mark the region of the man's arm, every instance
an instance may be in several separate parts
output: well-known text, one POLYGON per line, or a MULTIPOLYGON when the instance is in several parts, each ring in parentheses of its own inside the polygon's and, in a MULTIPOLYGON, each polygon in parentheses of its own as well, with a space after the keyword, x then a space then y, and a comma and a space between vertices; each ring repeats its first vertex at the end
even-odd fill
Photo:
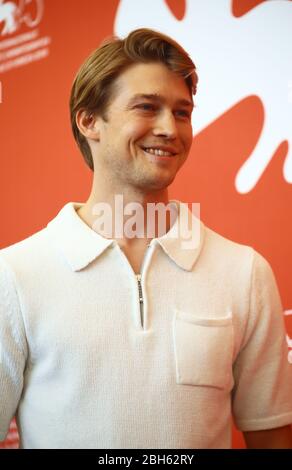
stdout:
POLYGON ((242 432, 248 449, 279 449, 281 448, 292 449, 292 436, 291 425, 281 427, 267 430, 255 431, 248 431, 242 432))
POLYGON ((6 261, 0 252, 0 441, 4 440, 11 420, 15 414, 23 390, 24 376, 24 372, 28 355, 28 348, 25 334, 25 330, 18 296, 14 280, 14 276, 6 261))

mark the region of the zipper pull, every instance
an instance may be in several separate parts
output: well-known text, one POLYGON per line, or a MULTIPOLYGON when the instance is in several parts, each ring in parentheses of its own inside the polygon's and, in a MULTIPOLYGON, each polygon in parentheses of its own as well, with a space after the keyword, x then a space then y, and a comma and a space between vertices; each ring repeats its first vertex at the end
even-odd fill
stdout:
POLYGON ((138 285, 139 301, 140 310, 140 314, 141 324, 143 328, 143 306, 144 304, 143 295, 141 281, 141 274, 137 274, 136 276, 138 285))

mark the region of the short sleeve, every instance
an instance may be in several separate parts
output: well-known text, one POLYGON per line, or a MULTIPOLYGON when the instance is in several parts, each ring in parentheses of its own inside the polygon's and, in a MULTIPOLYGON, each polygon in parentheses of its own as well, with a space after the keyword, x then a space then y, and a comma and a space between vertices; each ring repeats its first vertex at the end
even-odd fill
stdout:
POLYGON ((233 419, 236 426, 240 431, 264 430, 292 424, 292 366, 288 360, 288 347, 286 339, 286 333, 280 296, 273 272, 268 262, 258 253, 254 252, 253 266, 250 287, 250 301, 248 319, 241 348, 233 367, 235 385, 232 392, 233 419))
POLYGON ((23 374, 25 366, 27 351, 24 328, 17 293, 13 279, 13 274, 4 260, 0 256, 0 440, 5 440, 11 420, 15 414, 22 391, 23 385, 23 374))

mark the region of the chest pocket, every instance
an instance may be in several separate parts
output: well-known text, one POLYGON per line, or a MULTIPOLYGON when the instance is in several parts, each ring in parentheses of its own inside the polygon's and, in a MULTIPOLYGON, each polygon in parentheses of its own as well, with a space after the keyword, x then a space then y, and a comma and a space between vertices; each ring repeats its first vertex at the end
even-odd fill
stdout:
POLYGON ((190 313, 176 310, 173 322, 173 331, 174 351, 176 371, 176 383, 190 385, 216 387, 222 389, 229 387, 232 381, 233 332, 232 317, 231 312, 228 316, 212 318, 199 318, 190 313))

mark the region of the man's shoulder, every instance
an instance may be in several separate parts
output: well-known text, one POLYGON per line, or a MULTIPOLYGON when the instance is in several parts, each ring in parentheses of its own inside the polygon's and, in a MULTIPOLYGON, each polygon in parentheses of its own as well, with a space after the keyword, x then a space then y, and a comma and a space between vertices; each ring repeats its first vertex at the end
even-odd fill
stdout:
POLYGON ((241 243, 226 236, 204 225, 205 238, 205 242, 206 248, 214 254, 215 252, 217 257, 224 258, 237 259, 237 260, 249 258, 252 259, 257 253, 255 249, 251 246, 247 244, 241 243))
POLYGON ((35 249, 41 244, 46 243, 47 240, 46 235, 47 227, 43 227, 43 228, 24 238, 20 240, 1 249, 0 250, 1 255, 8 255, 15 253, 20 254, 28 250, 35 249))
POLYGON ((29 265, 32 267, 34 263, 38 264, 42 263, 51 256, 50 247, 51 247, 50 226, 54 224, 64 212, 64 210, 72 203, 68 203, 59 210, 53 217, 49 219, 47 224, 44 227, 23 239, 17 242, 0 249, 0 260, 2 259, 9 264, 16 265, 29 265))
POLYGON ((42 262, 48 254, 48 247, 49 243, 47 235, 47 227, 45 227, 27 237, 17 242, 0 249, 0 261, 3 264, 9 265, 13 270, 18 268, 25 267, 32 267, 35 262, 42 262))
POLYGON ((269 275, 273 272, 272 266, 266 257, 253 247, 249 245, 232 240, 208 227, 204 226, 205 240, 204 239, 205 251, 204 249, 205 256, 213 267, 215 264, 225 270, 235 274, 235 276, 241 272, 250 277, 254 273, 259 277, 269 275))

